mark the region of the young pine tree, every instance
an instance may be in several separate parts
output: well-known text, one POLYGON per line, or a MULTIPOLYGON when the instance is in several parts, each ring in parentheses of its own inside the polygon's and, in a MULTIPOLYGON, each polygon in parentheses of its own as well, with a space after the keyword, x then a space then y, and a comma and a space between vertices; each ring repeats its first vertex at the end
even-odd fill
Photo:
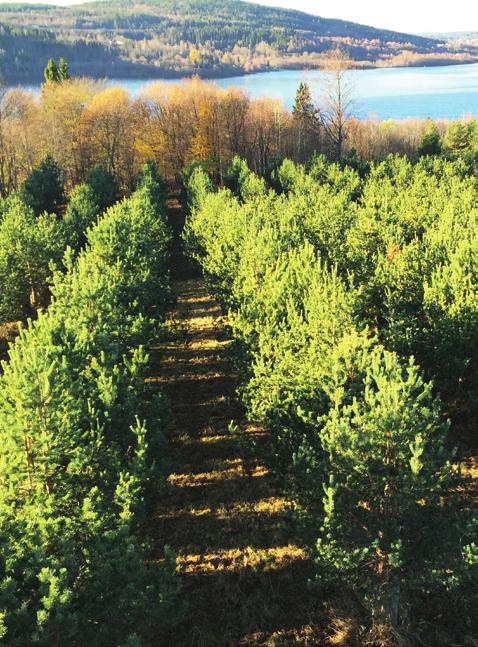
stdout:
POLYGON ((68 243, 72 248, 78 251, 86 242, 86 231, 95 221, 100 212, 96 196, 91 186, 85 183, 77 186, 73 189, 63 220, 66 232, 68 243))
POLYGON ((452 465, 452 456, 446 446, 448 424, 443 420, 439 402, 432 393, 432 385, 424 380, 413 360, 404 366, 397 355, 367 341, 363 344, 344 345, 333 361, 330 382, 327 388, 331 402, 331 409, 320 435, 323 457, 304 448, 296 461, 309 466, 306 479, 321 478, 323 485, 322 503, 316 547, 319 580, 351 584, 366 602, 379 623, 397 625, 402 604, 411 601, 416 590, 423 592, 439 585, 453 585, 458 581, 465 565, 462 549, 465 524, 460 518, 452 492, 460 480, 457 468, 452 465))
POLYGON ((237 156, 234 156, 225 172, 224 179, 224 185, 231 190, 236 197, 240 197, 241 187, 246 179, 251 173, 246 161, 237 156))
POLYGON ((162 212, 165 208, 168 191, 167 185, 165 180, 159 173, 156 165, 154 161, 150 160, 144 164, 138 175, 136 182, 136 191, 146 187, 148 189, 150 198, 158 211, 162 212))
POLYGON ((0 295, 0 321, 4 322, 22 318, 31 313, 39 306, 44 304, 48 281, 51 274, 50 263, 60 263, 66 243, 64 233, 56 217, 45 213, 35 218, 33 210, 17 198, 12 198, 0 224, 0 281, 2 288, 0 295))
POLYGON ((213 190, 213 185, 210 177, 200 164, 195 164, 184 170, 184 181, 187 198, 188 207, 190 211, 200 209, 208 194, 210 194, 213 190))
POLYGON ((98 164, 91 169, 86 179, 86 183, 93 191, 100 213, 115 203, 117 198, 118 192, 117 182, 111 173, 102 165, 98 164))

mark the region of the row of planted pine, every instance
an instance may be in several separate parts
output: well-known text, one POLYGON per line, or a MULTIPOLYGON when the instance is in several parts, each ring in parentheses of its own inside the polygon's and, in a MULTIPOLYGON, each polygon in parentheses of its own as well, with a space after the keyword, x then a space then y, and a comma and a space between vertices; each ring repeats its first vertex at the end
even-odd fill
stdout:
POLYGON ((358 597, 378 624, 396 625, 426 597, 460 591, 464 610, 477 563, 476 516, 455 497, 467 484, 452 445, 472 430, 478 418, 478 191, 475 179, 462 163, 427 157, 415 165, 404 158, 392 157, 359 171, 317 157, 304 167, 286 161, 265 179, 256 177, 239 158, 234 160, 226 176, 226 186, 216 191, 202 168, 191 169, 187 175, 190 212, 183 235, 191 255, 202 266, 207 282, 229 316, 242 383, 241 394, 251 416, 266 424, 271 433, 271 465, 294 505, 296 534, 315 560, 317 585, 336 585, 358 597))
MULTIPOLYGON (((50 304, 23 328, 8 353, 0 380, 0 632, 2 644, 17 646, 32 644, 48 646, 78 645, 109 646, 150 644, 177 617, 175 563, 167 548, 163 560, 154 562, 144 526, 149 497, 160 491, 166 475, 167 459, 162 431, 168 410, 166 400, 148 391, 145 379, 150 341, 160 336, 169 299, 168 252, 170 233, 164 217, 161 182, 150 166, 145 168, 131 197, 109 208, 90 226, 99 211, 94 206, 96 196, 86 185, 76 190, 63 221, 42 214, 37 221, 18 197, 3 205, 2 233, 19 223, 26 239, 36 241, 40 284, 46 280, 49 248, 40 253, 41 233, 51 246, 63 235, 55 250, 50 304), (58 257, 65 243, 69 243, 61 263, 58 257)), ((6 311, 25 298, 25 288, 20 297, 4 301, 6 311)), ((17 262, 22 251, 3 246, 17 262)), ((27 278, 32 276, 21 262, 17 270, 27 278)))

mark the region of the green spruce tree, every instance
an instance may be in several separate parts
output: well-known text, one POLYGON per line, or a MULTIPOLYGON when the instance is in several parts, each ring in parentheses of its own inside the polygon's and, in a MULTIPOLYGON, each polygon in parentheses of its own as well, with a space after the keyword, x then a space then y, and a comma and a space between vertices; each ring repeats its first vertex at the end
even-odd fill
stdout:
POLYGON ((20 194, 22 198, 33 210, 36 216, 44 212, 52 213, 56 212, 64 199, 64 189, 61 177, 61 169, 53 157, 49 153, 30 174, 26 179, 21 187, 20 194))
POLYGON ((57 67, 58 75, 58 81, 61 82, 65 81, 71 78, 71 77, 68 64, 64 58, 65 57, 61 57, 59 61, 58 68, 57 67))
POLYGON ((429 120, 417 152, 419 156, 426 156, 439 155, 442 151, 441 137, 436 125, 433 120, 429 120))
POLYGON ((470 130, 467 125, 459 121, 452 121, 449 125, 446 131, 444 142, 445 148, 446 148, 453 153, 458 154, 462 153, 470 149, 471 145, 470 130))
POLYGON ((86 184, 91 187, 100 211, 101 212, 114 204, 118 195, 118 188, 117 183, 113 175, 101 164, 97 164, 90 170, 86 179, 86 184))
POLYGON ((296 153, 297 161, 302 162, 306 160, 314 151, 319 127, 318 110, 313 103, 312 96, 309 85, 305 82, 301 82, 298 87, 296 94, 292 112, 294 123, 296 127, 296 153))
POLYGON ((44 70, 44 77, 46 83, 56 83, 60 80, 59 71, 58 67, 56 63, 53 59, 49 59, 46 66, 44 70))

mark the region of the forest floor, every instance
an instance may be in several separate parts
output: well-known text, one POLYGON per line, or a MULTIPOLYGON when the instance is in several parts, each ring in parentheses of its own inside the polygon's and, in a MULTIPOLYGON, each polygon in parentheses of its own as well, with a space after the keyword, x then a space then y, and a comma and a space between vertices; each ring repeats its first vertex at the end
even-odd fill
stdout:
POLYGON ((175 552, 182 583, 182 597, 188 604, 186 617, 168 643, 175 646, 204 647, 243 645, 318 644, 318 622, 323 615, 322 606, 312 594, 304 590, 304 583, 311 574, 311 562, 300 548, 288 539, 287 525, 288 503, 276 490, 264 460, 267 443, 266 432, 246 420, 235 396, 235 378, 228 352, 229 337, 218 304, 211 298, 199 273, 183 253, 179 236, 183 220, 180 204, 172 200, 169 211, 175 234, 172 263, 172 279, 176 302, 171 315, 169 340, 159 348, 155 373, 152 377, 171 398, 172 420, 167 431, 168 439, 177 453, 177 470, 169 478, 169 491, 159 506, 154 523, 158 545, 169 544, 175 552), (233 421, 235 433, 240 428, 254 443, 254 455, 250 457, 230 430, 233 421))

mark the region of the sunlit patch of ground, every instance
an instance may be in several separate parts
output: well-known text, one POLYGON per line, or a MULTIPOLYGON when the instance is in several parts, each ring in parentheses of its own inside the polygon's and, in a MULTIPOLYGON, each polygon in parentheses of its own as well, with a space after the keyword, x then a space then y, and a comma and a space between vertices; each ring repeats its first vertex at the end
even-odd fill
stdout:
MULTIPOLYGON (((235 461, 236 464, 228 468, 193 474, 188 473, 184 474, 172 474, 169 479, 170 484, 175 487, 200 487, 209 483, 234 479, 242 480, 244 476, 241 468, 242 462, 240 458, 235 461)), ((256 478, 266 475, 268 471, 263 465, 254 467, 251 477, 256 478)))
POLYGON ((463 466, 463 472, 466 477, 470 478, 478 483, 478 457, 474 456, 465 460, 463 466))
POLYGON ((279 570, 292 561, 307 559, 303 549, 294 545, 288 545, 275 548, 259 549, 255 547, 248 546, 242 549, 232 549, 203 554, 183 555, 178 558, 179 571, 189 573, 207 573, 213 571, 242 571, 247 568, 253 571, 264 570, 279 570))
POLYGON ((467 480, 466 485, 461 490, 461 495, 465 504, 474 508, 478 508, 478 458, 475 456, 470 456, 465 458, 461 466, 462 474, 467 480))

